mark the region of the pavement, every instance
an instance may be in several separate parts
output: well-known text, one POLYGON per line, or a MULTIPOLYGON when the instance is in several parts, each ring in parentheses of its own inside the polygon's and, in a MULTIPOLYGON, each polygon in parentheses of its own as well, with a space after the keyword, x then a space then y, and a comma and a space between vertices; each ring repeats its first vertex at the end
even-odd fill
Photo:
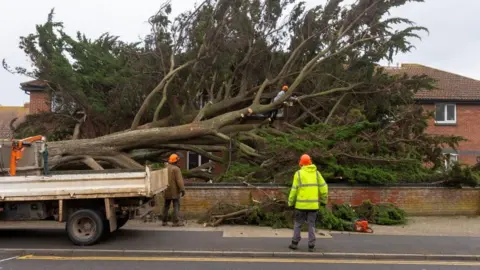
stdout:
POLYGON ((190 223, 181 228, 163 227, 155 223, 130 222, 123 228, 95 246, 85 247, 73 246, 66 236, 63 223, 47 222, 0 223, 0 270, 12 269, 147 269, 158 267, 169 269, 286 269, 311 269, 321 264, 323 269, 480 269, 480 229, 474 231, 480 219, 459 217, 449 219, 427 218, 417 219, 406 226, 389 227, 391 234, 381 226, 374 226, 375 234, 364 234, 321 231, 317 232, 317 249, 315 253, 307 252, 306 239, 301 242, 299 250, 294 252, 288 250, 292 230, 275 230, 270 228, 246 226, 223 226, 216 228, 205 227, 200 224, 190 223), (468 226, 461 231, 454 226, 459 220, 466 222, 468 226))
POLYGON ((308 259, 236 258, 210 258, 188 257, 79 257, 26 256, 16 257, 4 257, 8 254, 2 254, 0 258, 0 269, 5 270, 27 270, 31 269, 42 270, 62 270, 67 269, 76 270, 85 269, 98 270, 165 269, 176 270, 185 269, 208 270, 232 269, 245 270, 259 269, 266 270, 289 270, 293 269, 300 270, 313 269, 334 270, 382 270, 386 269, 395 270, 431 270, 435 269, 442 270, 450 270, 454 269, 465 270, 479 269, 480 262, 456 262, 434 261, 400 261, 391 260, 387 261, 363 260, 346 260, 342 259, 332 260, 308 259))
MULTIPOLYGON (((421 236, 467 236, 480 237, 480 216, 454 216, 452 217, 409 217, 407 225, 393 226, 370 225, 374 230, 374 235, 421 236)), ((231 226, 225 225, 218 227, 207 227, 194 221, 187 221, 185 227, 163 227, 156 223, 145 223, 141 221, 133 220, 128 222, 124 229, 164 231, 188 231, 211 232, 222 232, 224 237, 260 237, 269 238, 274 237, 283 238, 291 236, 291 230, 287 229, 279 229, 275 230, 267 227, 243 226, 239 225, 231 226)), ((30 228, 34 229, 39 227, 38 222, 1 222, 0 228, 30 228)), ((360 234, 362 233, 343 232, 335 231, 319 230, 317 237, 330 237, 335 234, 360 234)), ((63 229, 65 225, 54 222, 41 222, 41 228, 59 229, 63 229)))
POLYGON ((467 236, 480 237, 480 216, 450 216, 448 217, 412 217, 408 218, 408 222, 406 225, 396 226, 386 226, 372 225, 375 235, 403 235, 434 236, 467 236))
MULTIPOLYGON (((9 229, 0 231, 0 249, 63 249, 68 251, 77 250, 114 250, 153 251, 157 250, 168 251, 231 251, 254 252, 289 252, 287 247, 291 238, 262 238, 254 237, 243 238, 237 237, 233 238, 223 237, 221 232, 156 231, 136 230, 121 230, 111 235, 108 239, 93 246, 86 248, 72 246, 71 242, 66 237, 64 230, 53 229, 37 230, 9 229)), ((431 254, 480 255, 480 238, 466 237, 403 236, 351 235, 338 234, 331 238, 321 238, 317 240, 317 252, 328 253, 361 253, 378 254, 382 253, 399 254, 431 254)), ((300 251, 307 251, 306 241, 302 241, 300 245, 300 251)))
MULTIPOLYGON (((65 254, 82 251, 87 252, 94 252, 102 250, 118 253, 132 252, 132 254, 159 252, 163 254, 170 254, 174 251, 178 254, 189 255, 188 251, 212 253, 231 252, 243 253, 254 252, 270 257, 274 253, 290 253, 287 247, 290 241, 291 230, 274 230, 270 228, 252 227, 218 227, 213 232, 199 226, 196 230, 189 227, 180 228, 162 227, 158 225, 148 224, 142 227, 139 222, 129 225, 113 234, 107 239, 91 247, 74 247, 67 238, 62 224, 54 223, 47 223, 40 229, 35 229, 40 225, 32 222, 30 227, 20 224, 15 227, 9 227, 7 223, 0 226, 0 250, 56 250, 65 254)), ((409 255, 413 259, 436 255, 480 256, 480 237, 462 236, 379 235, 375 234, 343 234, 320 232, 317 235, 317 254, 363 254, 362 259, 369 259, 382 256, 381 254, 398 254, 409 255)), ((305 239, 300 244, 300 248, 296 255, 307 250, 305 239)))

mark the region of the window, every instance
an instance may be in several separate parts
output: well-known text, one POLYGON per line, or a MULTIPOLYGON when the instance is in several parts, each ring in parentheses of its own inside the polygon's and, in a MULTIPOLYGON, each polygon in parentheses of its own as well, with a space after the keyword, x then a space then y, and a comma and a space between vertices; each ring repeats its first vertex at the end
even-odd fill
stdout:
POLYGON ((458 162, 458 154, 452 153, 448 153, 450 154, 444 154, 445 156, 445 167, 447 170, 451 168, 453 165, 454 164, 458 162))
POLYGON ((51 103, 51 111, 54 112, 61 113, 59 112, 68 113, 71 115, 76 114, 74 113, 80 109, 80 107, 76 105, 75 101, 70 98, 65 98, 65 97, 64 93, 56 92, 52 94, 51 103))
POLYGON ((209 162, 209 159, 202 156, 197 153, 189 151, 188 150, 187 157, 187 169, 190 170, 200 166, 204 164, 209 162))
POLYGON ((435 116, 435 122, 438 123, 449 123, 453 124, 456 123, 456 105, 454 104, 436 104, 435 107, 436 107, 435 116))

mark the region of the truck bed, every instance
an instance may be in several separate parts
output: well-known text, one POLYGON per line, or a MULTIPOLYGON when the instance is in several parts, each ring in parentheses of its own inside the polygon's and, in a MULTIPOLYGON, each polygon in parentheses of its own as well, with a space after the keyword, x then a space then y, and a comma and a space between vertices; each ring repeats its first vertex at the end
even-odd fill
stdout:
POLYGON ((0 201, 28 201, 70 199, 109 198, 134 197, 151 197, 160 193, 168 187, 168 174, 166 169, 152 171, 148 166, 145 171, 133 172, 115 172, 93 171, 89 173, 65 174, 58 174, 47 176, 10 176, 0 177, 0 201))

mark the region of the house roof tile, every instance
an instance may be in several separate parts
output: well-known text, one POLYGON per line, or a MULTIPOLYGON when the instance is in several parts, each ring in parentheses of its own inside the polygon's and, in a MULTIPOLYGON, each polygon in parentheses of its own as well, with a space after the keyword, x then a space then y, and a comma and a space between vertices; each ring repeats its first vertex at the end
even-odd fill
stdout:
POLYGON ((10 127, 10 123, 14 118, 18 118, 17 119, 15 123, 18 123, 24 120, 26 116, 29 112, 29 108, 25 106, 0 106, 0 139, 10 139, 12 135, 10 127))
POLYGON ((386 67, 387 71, 391 73, 405 73, 410 76, 419 75, 426 75, 436 80, 435 84, 436 88, 432 90, 421 90, 416 93, 416 100, 441 100, 480 101, 480 81, 449 72, 422 65, 418 64, 402 64, 400 68, 392 68, 386 67))
POLYGON ((24 91, 44 91, 48 85, 48 83, 46 80, 42 80, 36 79, 38 80, 33 80, 21 83, 20 84, 20 88, 24 91))

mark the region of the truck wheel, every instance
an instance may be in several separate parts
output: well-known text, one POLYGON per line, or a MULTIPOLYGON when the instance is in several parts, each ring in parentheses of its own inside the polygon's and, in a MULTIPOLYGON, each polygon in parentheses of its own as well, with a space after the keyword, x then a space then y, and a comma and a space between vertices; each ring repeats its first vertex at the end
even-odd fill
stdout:
POLYGON ((67 233, 69 238, 75 245, 86 246, 92 245, 98 242, 101 238, 104 232, 105 228, 102 214, 96 211, 89 209, 81 209, 73 213, 68 219, 66 226, 67 233))

